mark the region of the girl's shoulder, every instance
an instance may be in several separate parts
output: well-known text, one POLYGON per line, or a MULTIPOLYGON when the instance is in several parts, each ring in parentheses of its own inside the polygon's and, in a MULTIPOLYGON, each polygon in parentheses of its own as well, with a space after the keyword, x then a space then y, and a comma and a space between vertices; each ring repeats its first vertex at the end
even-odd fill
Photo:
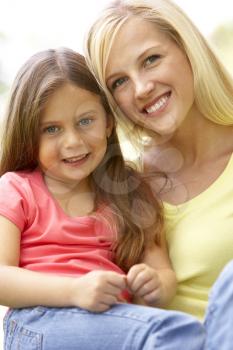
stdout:
POLYGON ((18 181, 26 179, 37 178, 40 173, 41 172, 37 169, 33 169, 35 170, 28 170, 12 171, 6 172, 6 173, 2 175, 0 179, 11 179, 17 181, 18 179, 18 181))
POLYGON ((42 180, 41 174, 39 170, 35 169, 35 170, 16 171, 8 172, 2 175, 0 179, 0 189, 14 188, 19 190, 21 191, 27 187, 31 187, 31 184, 39 184, 43 181, 42 180))

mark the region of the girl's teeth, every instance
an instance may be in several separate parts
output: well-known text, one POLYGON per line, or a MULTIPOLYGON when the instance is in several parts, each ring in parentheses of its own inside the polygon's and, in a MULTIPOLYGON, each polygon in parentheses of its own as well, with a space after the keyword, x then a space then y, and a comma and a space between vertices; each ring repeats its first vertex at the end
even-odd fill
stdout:
POLYGON ((160 100, 150 107, 146 109, 147 114, 148 113, 152 113, 155 112, 161 108, 161 107, 165 105, 166 101, 167 101, 169 96, 165 96, 160 99, 160 100))
POLYGON ((69 159, 65 159, 65 162, 72 163, 76 162, 77 161, 81 160, 87 156, 85 155, 83 155, 83 156, 75 158, 69 159))

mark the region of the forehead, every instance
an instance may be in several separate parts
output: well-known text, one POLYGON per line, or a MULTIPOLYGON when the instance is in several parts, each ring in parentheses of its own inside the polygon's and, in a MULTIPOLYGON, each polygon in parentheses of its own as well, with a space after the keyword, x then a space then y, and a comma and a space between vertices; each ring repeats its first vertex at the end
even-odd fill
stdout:
POLYGON ((126 46, 136 39, 138 41, 146 40, 145 39, 145 35, 148 39, 148 37, 153 37, 153 39, 164 40, 165 38, 168 39, 168 35, 162 32, 157 24, 153 22, 138 16, 134 16, 130 17, 123 23, 116 36, 116 40, 114 42, 114 46, 118 43, 122 45, 124 44, 126 46))
POLYGON ((147 34, 152 31, 153 32, 154 31, 158 34, 160 33, 158 23, 157 25, 156 20, 149 20, 138 15, 133 15, 127 18, 127 19, 122 25, 119 31, 120 34, 121 32, 124 36, 126 32, 128 36, 136 34, 136 36, 140 37, 140 34, 146 32, 147 34))
POLYGON ((120 66, 125 59, 129 59, 132 55, 135 56, 139 56, 146 50, 151 46, 156 47, 164 47, 172 42, 169 36, 161 31, 156 24, 152 22, 142 18, 134 16, 129 18, 121 27, 116 35, 115 39, 112 45, 110 52, 106 69, 107 76, 115 66, 120 66))
POLYGON ((80 87, 67 83, 59 88, 49 97, 44 109, 42 116, 42 119, 44 119, 48 116, 59 115, 64 113, 64 111, 71 112, 75 113, 75 111, 82 113, 91 108, 98 109, 103 109, 103 107, 100 96, 80 87))

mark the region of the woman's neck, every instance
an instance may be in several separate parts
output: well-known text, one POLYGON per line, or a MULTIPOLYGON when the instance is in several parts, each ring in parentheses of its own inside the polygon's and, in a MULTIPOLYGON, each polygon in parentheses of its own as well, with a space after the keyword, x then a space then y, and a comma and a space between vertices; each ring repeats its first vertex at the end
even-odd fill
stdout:
POLYGON ((153 182, 152 187, 155 191, 160 193, 161 198, 166 202, 173 204, 180 204, 195 197, 207 189, 222 174, 228 163, 233 151, 233 126, 226 126, 218 125, 206 119, 202 119, 189 124, 185 123, 172 137, 159 144, 149 145, 145 148, 145 152, 143 157, 145 172, 151 172, 156 171, 163 175, 157 177, 153 182))
POLYGON ((232 139, 233 133, 233 126, 225 126, 217 124, 200 115, 196 116, 194 115, 185 121, 176 133, 159 145, 159 148, 164 149, 168 148, 180 153, 183 159, 184 165, 188 166, 193 165, 199 166, 209 160, 218 157, 224 153, 233 151, 233 143, 232 139))

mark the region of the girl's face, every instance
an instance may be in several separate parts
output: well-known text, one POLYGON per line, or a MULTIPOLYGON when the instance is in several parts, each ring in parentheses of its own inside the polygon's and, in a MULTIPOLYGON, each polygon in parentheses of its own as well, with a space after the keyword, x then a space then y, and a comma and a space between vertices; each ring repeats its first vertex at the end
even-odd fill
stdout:
POLYGON ((145 20, 134 17, 127 21, 118 33, 111 50, 106 69, 106 83, 114 98, 117 104, 125 115, 135 123, 160 135, 172 135, 179 127, 188 114, 194 109, 194 88, 192 72, 188 61, 185 55, 177 45, 166 35, 158 30, 154 24, 145 20))
POLYGON ((67 84, 57 90, 48 101, 40 122, 39 153, 39 164, 46 177, 59 183, 68 184, 87 184, 89 175, 94 171, 104 157, 107 147, 107 139, 110 135, 112 130, 112 122, 107 119, 107 116, 99 96, 88 91, 70 84, 67 84))

